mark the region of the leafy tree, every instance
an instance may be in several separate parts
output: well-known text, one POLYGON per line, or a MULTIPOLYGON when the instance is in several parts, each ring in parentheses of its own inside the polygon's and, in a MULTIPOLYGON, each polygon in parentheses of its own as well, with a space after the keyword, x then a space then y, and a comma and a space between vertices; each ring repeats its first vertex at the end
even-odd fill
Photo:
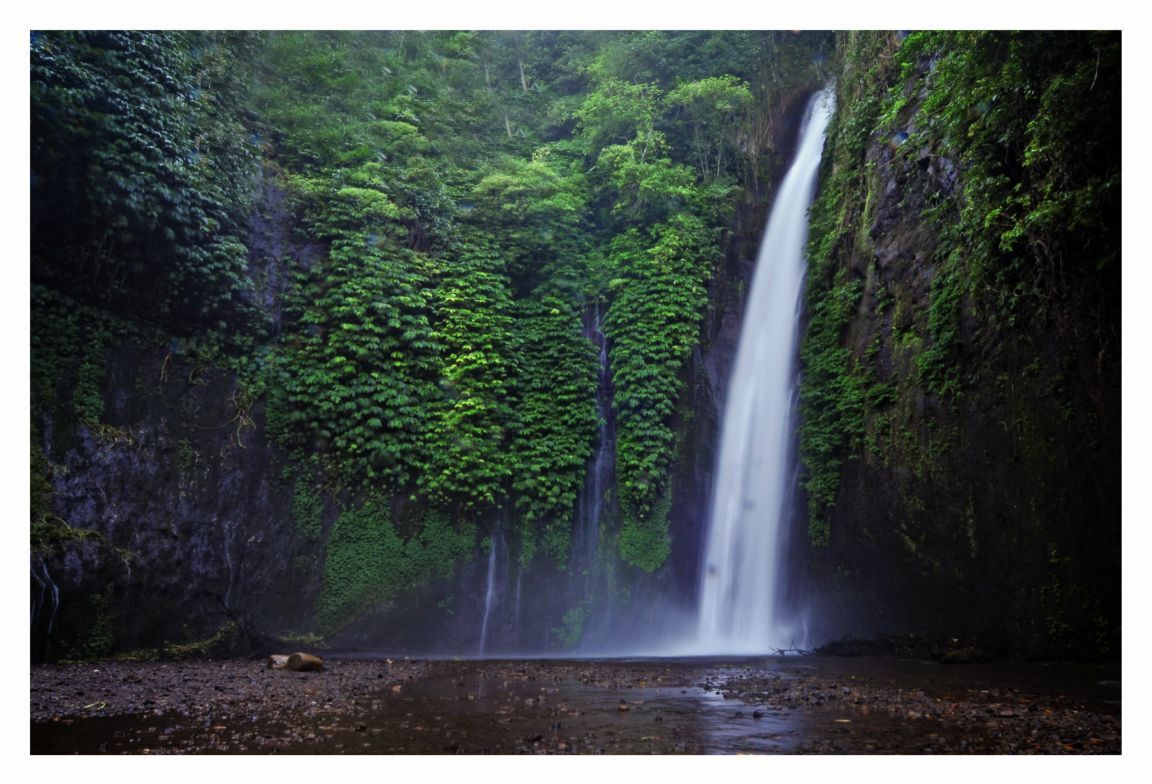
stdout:
POLYGON ((493 233, 508 261, 510 271, 521 283, 521 288, 531 290, 540 285, 560 285, 562 279, 574 276, 588 245, 586 177, 579 171, 565 171, 563 155, 551 148, 540 148, 531 160, 506 157, 498 160, 490 171, 473 188, 474 211, 468 221, 493 233))
POLYGON ((727 173, 727 169, 738 157, 739 132, 746 113, 752 105, 753 95, 744 81, 728 74, 685 83, 668 93, 665 100, 684 125, 690 129, 690 147, 697 174, 703 178, 717 178, 727 173))
POLYGON ((587 151, 591 152, 612 144, 624 144, 638 137, 652 139, 661 95, 659 88, 649 84, 639 84, 613 79, 605 81, 586 97, 574 114, 577 121, 578 137, 587 151))

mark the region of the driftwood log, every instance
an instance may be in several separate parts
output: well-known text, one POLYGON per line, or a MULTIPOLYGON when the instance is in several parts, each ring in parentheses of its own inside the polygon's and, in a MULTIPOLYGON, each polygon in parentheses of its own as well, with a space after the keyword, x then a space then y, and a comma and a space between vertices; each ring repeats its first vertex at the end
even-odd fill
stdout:
POLYGON ((323 671, 323 660, 319 657, 306 653, 298 652, 290 655, 284 654, 270 654, 267 659, 267 668, 277 670, 285 669, 293 671, 323 671))
POLYGON ((287 660, 287 669, 294 671, 321 671, 324 669, 323 660, 316 656, 305 653, 298 652, 290 655, 287 660))

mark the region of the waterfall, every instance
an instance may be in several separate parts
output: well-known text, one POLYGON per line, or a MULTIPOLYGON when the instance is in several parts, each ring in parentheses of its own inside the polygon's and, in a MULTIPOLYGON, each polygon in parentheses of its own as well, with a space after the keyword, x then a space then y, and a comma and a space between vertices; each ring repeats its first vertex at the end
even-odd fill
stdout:
POLYGON ((31 622, 34 623, 46 605, 46 599, 50 599, 50 606, 46 634, 50 635, 53 628, 54 618, 60 604, 60 594, 58 585, 53 581, 42 556, 38 560, 39 571, 38 575, 35 564, 32 568, 31 575, 39 587, 39 596, 33 598, 31 617, 31 622))
POLYGON ((478 656, 482 657, 486 656, 490 615, 496 600, 496 580, 497 550, 500 542, 495 534, 490 538, 490 544, 487 574, 487 580, 484 607, 481 625, 478 656))
MULTIPOLYGON (((524 571, 523 564, 516 562, 516 579, 515 583, 514 604, 512 619, 512 627, 515 633, 515 644, 519 645, 523 643, 521 631, 522 630, 521 615, 521 591, 523 572, 524 571)), ((509 564, 509 569, 512 568, 511 558, 509 564)))
POLYGON ((711 522, 700 581, 696 647, 707 653, 762 653, 789 646, 791 632, 778 617, 779 563, 791 472, 788 463, 793 436, 789 427, 796 388, 797 325, 804 272, 808 209, 812 203, 825 130, 835 104, 832 91, 818 92, 809 103, 799 137, 795 159, 777 192, 757 260, 726 401, 713 496, 711 522))
POLYGON ((593 307, 591 322, 585 329, 585 334, 598 350, 597 408, 598 428, 597 449, 588 470, 585 483, 578 500, 577 515, 579 526, 576 534, 573 552, 579 559, 574 565, 583 565, 588 573, 582 582, 581 595, 586 596, 592 585, 599 544, 599 531, 605 500, 606 491, 610 484, 613 470, 611 447, 615 435, 610 430, 611 406, 610 375, 606 337, 603 331, 601 306, 598 301, 593 307))
POLYGON ((611 513, 611 490, 615 469, 614 462, 615 424, 612 406, 612 382, 607 338, 604 332, 602 304, 596 301, 584 315, 584 335, 597 350, 597 381, 596 404, 598 426, 596 450, 589 463, 584 484, 577 502, 577 525, 574 532, 572 554, 569 564, 569 608, 581 607, 588 613, 596 606, 594 618, 583 623, 578 650, 587 650, 590 638, 597 638, 607 632, 611 614, 611 593, 600 550, 605 544, 601 537, 601 524, 611 513))

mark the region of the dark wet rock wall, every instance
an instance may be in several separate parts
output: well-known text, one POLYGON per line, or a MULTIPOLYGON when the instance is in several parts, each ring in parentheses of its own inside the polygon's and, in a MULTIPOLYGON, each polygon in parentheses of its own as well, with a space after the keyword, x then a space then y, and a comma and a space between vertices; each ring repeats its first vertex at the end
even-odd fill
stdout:
MULTIPOLYGON (((993 256, 991 273, 977 268, 977 248, 970 234, 957 242, 954 228, 979 172, 962 159, 976 157, 943 143, 930 129, 932 113, 921 109, 932 60, 922 59, 907 82, 895 66, 885 69, 872 64, 898 61, 900 40, 893 36, 879 42, 884 54, 857 64, 856 82, 842 82, 836 129, 841 144, 825 163, 822 198, 838 199, 843 230, 807 296, 810 321, 821 299, 857 292, 834 346, 847 352, 836 382, 860 396, 838 400, 860 406, 840 420, 844 435, 834 501, 826 511, 827 543, 809 543, 806 554, 812 629, 817 643, 847 635, 869 637, 892 632, 970 641, 1000 656, 1118 656, 1120 592, 1120 444, 1119 337, 1118 267, 1103 267, 1066 288, 1035 259, 1021 254, 1032 271, 1023 281, 1008 276, 1016 258, 993 256), (903 109, 880 120, 875 109, 902 89, 909 98, 903 109), (849 156, 846 134, 854 127, 867 130, 865 143, 849 156), (1023 293, 1009 308, 1008 285, 1023 293), (854 169, 849 179, 837 176, 837 166, 854 169)), ((847 64, 863 52, 862 40, 841 38, 847 64)), ((1118 238, 1118 225, 1102 215, 1102 236, 1118 238)), ((809 352, 804 384, 815 384, 815 352, 809 352)), ((827 410, 812 404, 810 419, 827 410)), ((819 338, 809 329, 808 350, 819 338)))

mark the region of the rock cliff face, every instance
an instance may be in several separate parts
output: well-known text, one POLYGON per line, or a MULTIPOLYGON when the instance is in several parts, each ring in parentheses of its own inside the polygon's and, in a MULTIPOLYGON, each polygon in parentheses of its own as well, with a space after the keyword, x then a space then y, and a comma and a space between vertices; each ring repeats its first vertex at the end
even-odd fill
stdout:
MULTIPOLYGON (((941 113, 932 107, 933 93, 947 87, 931 80, 949 50, 931 49, 900 71, 892 64, 904 50, 899 38, 855 36, 841 40, 845 61, 839 113, 828 150, 821 202, 814 211, 813 261, 808 295, 809 329, 805 344, 804 443, 813 545, 808 552, 815 637, 905 632, 973 641, 1001 655, 1118 655, 1120 590, 1119 359, 1118 269, 1102 254, 1085 265, 1084 277, 1067 284, 1038 255, 1047 238, 1037 235, 1031 249, 982 257, 978 236, 963 233, 963 215, 987 175, 977 152, 931 132, 941 113), (1012 277, 1011 269, 1020 262, 1030 265, 1026 276, 1012 277), (838 320, 828 318, 832 301, 840 301, 838 320)), ((1105 214, 1095 231, 1118 245, 1118 215, 1105 214)), ((1095 109, 1105 135, 1119 104, 1103 98, 1095 109)), ((1036 79, 1028 87, 1038 95, 1054 83, 1036 79)), ((985 66, 992 74, 1003 64, 990 57, 985 66)), ((1026 167, 1018 176, 1025 189, 1032 174, 1026 167)), ((969 94, 976 106, 989 96, 969 94)), ((990 217, 985 233, 997 237, 990 217)), ((1006 144, 1004 158, 1018 153, 1006 144)))
POLYGON ((259 414, 236 407, 237 382, 230 372, 200 368, 168 353, 123 346, 107 353, 108 392, 103 425, 96 429, 77 424, 69 444, 47 445, 56 462, 52 484, 54 513, 83 536, 63 537, 45 554, 34 556, 33 576, 59 592, 35 605, 39 585, 33 584, 35 631, 40 655, 51 656, 111 653, 112 640, 121 651, 206 637, 229 621, 229 611, 257 616, 268 629, 288 628, 308 615, 315 576, 298 566, 307 561, 291 515, 291 487, 279 477, 275 456, 260 435, 259 414), (52 627, 65 634, 47 635, 52 627))
MULTIPOLYGON (((50 509, 53 526, 34 527, 32 567, 33 658, 88 656, 204 640, 235 621, 268 632, 309 629, 319 587, 321 558, 293 520, 293 480, 265 433, 262 401, 232 372, 194 357, 181 339, 159 346, 145 337, 123 335, 106 340, 91 358, 100 424, 86 423, 75 416, 80 394, 76 371, 63 370, 54 406, 33 414, 33 501, 50 509)), ((269 185, 251 222, 249 245, 260 305, 278 324, 286 259, 306 264, 314 249, 293 245, 281 191, 269 185)), ((236 634, 227 644, 245 642, 236 634)))
MULTIPOLYGON (((961 143, 938 129, 945 118, 933 73, 949 74, 947 53, 964 49, 946 41, 910 50, 897 35, 842 35, 838 112, 826 146, 820 198, 813 210, 799 429, 804 473, 789 555, 797 578, 790 599, 808 608, 810 641, 901 632, 965 640, 995 654, 1096 656, 1118 654, 1120 517, 1119 266, 1108 256, 1118 245, 1118 129, 1112 158, 1113 115, 1118 116, 1118 46, 1105 39, 976 39, 988 68, 1028 56, 1017 70, 1032 78, 1005 137, 1005 170, 991 169, 977 141, 961 143), (1045 182, 1035 163, 1058 154, 1033 118, 1070 83, 1105 143, 1090 151, 1094 171, 1115 172, 1115 196, 1090 190, 1080 170, 1067 167, 1067 192, 1102 201, 1069 223, 1085 241, 1076 249, 1041 224, 1066 204, 1031 211, 1020 198, 971 215, 988 192, 1015 186, 1042 205, 1045 182), (1063 53, 1040 68, 1035 50, 1063 53), (996 222, 1019 213, 1007 230, 996 222)), ((268 633, 308 633, 316 628, 329 544, 342 513, 366 503, 303 482, 265 435, 264 396, 246 380, 188 350, 182 341, 120 335, 96 315, 67 321, 78 308, 58 297, 41 308, 34 293, 34 358, 54 386, 41 391, 32 419, 32 652, 35 659, 89 656, 207 639, 231 622, 268 633)), ((402 594, 372 607, 335 639, 344 645, 452 653, 474 650, 483 627, 491 650, 536 651, 586 637, 603 644, 629 630, 663 628, 692 607, 709 507, 718 425, 770 188, 752 186, 711 285, 700 343, 682 373, 669 515, 670 559, 652 575, 617 561, 611 543, 618 528, 608 487, 601 543, 566 565, 518 564, 507 518, 481 521, 476 542, 443 541, 433 555, 453 573, 424 570, 402 594)), ((276 335, 289 268, 310 266, 325 251, 296 242, 282 193, 267 185, 250 225, 248 245, 253 298, 276 335)), ((777 142, 763 173, 786 166, 805 98, 799 92, 769 111, 777 142)), ((400 538, 415 541, 421 502, 400 498, 386 511, 400 538)), ((971 91, 964 122, 992 123, 986 96, 971 91)), ((350 517, 340 540, 352 558, 361 532, 350 517)))

